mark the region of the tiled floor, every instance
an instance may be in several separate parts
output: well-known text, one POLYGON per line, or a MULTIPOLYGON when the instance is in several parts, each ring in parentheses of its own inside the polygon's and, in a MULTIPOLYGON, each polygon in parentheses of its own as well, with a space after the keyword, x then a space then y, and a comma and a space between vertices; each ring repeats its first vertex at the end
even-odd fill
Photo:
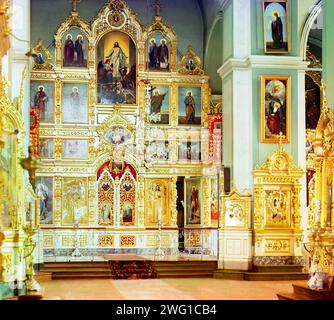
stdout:
POLYGON ((89 279, 83 280, 60 280, 46 281, 41 283, 45 289, 44 293, 46 299, 77 300, 124 300, 131 299, 136 300, 140 299, 147 300, 189 300, 196 299, 223 300, 277 300, 276 292, 292 292, 292 283, 300 284, 304 284, 305 281, 242 281, 215 279, 205 279, 201 278, 197 279, 160 279, 138 280, 117 280, 101 279, 93 280, 89 279))

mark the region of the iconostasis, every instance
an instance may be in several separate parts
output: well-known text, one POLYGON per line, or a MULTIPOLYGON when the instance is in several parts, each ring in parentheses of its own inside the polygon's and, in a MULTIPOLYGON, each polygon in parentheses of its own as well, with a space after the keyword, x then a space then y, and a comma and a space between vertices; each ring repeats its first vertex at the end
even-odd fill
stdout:
POLYGON ((51 62, 53 53, 48 52, 41 41, 32 49, 34 60, 31 76, 31 139, 42 165, 37 174, 37 188, 40 198, 40 220, 43 236, 44 258, 51 260, 59 256, 68 256, 76 244, 84 255, 92 255, 110 252, 138 252, 152 254, 156 248, 158 221, 162 223, 162 245, 167 252, 176 253, 178 246, 177 180, 181 176, 184 180, 185 191, 184 204, 184 225, 188 228, 197 227, 201 228, 218 227, 217 208, 213 215, 211 209, 217 207, 217 177, 213 159, 220 159, 221 148, 214 143, 213 135, 221 131, 221 116, 211 114, 209 78, 203 71, 201 61, 190 45, 181 60, 177 56, 177 36, 171 27, 165 24, 161 16, 156 16, 148 26, 142 26, 135 14, 124 1, 111 1, 105 5, 90 24, 83 20, 76 11, 65 21, 61 23, 55 33, 55 66, 51 62), (214 205, 210 204, 213 190, 214 205))

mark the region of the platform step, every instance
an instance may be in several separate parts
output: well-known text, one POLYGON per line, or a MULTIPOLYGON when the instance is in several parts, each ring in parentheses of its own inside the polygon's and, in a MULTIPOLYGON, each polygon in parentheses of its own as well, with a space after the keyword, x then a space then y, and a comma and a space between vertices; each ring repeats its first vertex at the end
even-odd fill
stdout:
POLYGON ((293 272, 302 273, 304 269, 304 266, 302 265, 265 265, 261 266, 253 266, 253 272, 264 273, 291 273, 293 272))
POLYGON ((248 272, 244 274, 245 280, 253 281, 257 281, 286 280, 307 280, 309 276, 309 274, 308 273, 296 272, 276 273, 266 273, 262 272, 260 273, 252 272, 248 272))
POLYGON ((278 293, 277 296, 279 300, 301 300, 297 298, 299 297, 297 297, 292 293, 278 293))
POLYGON ((265 281, 286 280, 304 280, 308 279, 309 275, 308 273, 298 272, 252 272, 237 270, 216 270, 214 273, 214 278, 221 279, 237 280, 258 281, 265 281))

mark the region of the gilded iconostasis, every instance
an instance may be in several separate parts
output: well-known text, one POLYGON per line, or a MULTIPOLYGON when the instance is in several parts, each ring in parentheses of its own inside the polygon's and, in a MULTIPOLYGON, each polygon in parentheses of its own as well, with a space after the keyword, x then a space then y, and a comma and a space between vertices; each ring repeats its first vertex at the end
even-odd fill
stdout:
MULTIPOLYGON (((40 200, 39 217, 43 238, 43 253, 46 260, 69 255, 73 250, 74 241, 73 231, 80 235, 80 249, 82 255, 98 255, 105 252, 130 252, 135 249, 147 254, 153 254, 157 246, 156 231, 160 226, 162 232, 162 244, 167 252, 178 253, 178 230, 180 217, 185 228, 218 228, 218 168, 212 164, 220 162, 221 145, 214 143, 221 134, 222 117, 212 106, 209 78, 202 69, 202 62, 190 44, 183 56, 178 56, 177 35, 171 26, 166 24, 157 10, 151 24, 143 26, 126 2, 113 0, 106 4, 90 24, 80 17, 78 6, 73 4, 71 16, 60 24, 55 33, 55 52, 50 52, 41 40, 32 48, 33 62, 30 90, 31 102, 31 142, 42 166, 37 171, 36 189, 40 200), (177 210, 177 200, 180 196, 183 200, 183 210, 177 210), (181 193, 177 186, 179 181, 184 187, 181 193)), ((211 241, 209 232, 204 241, 211 241)))

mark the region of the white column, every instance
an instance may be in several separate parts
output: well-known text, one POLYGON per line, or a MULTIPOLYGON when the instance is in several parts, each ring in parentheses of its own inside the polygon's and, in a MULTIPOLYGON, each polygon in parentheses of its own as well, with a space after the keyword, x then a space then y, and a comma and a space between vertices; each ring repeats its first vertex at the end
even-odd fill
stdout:
POLYGON ((27 133, 25 141, 25 151, 27 154, 27 149, 29 142, 29 124, 30 114, 29 116, 30 108, 30 89, 29 66, 29 59, 25 54, 30 50, 30 0, 11 0, 10 13, 11 18, 10 23, 11 32, 10 41, 11 47, 8 56, 8 64, 7 75, 11 85, 9 88, 9 97, 13 100, 20 95, 21 75, 25 66, 27 70, 26 77, 24 83, 24 95, 23 108, 22 112, 24 121, 24 131, 27 133))
MULTIPOLYGON (((223 130, 223 159, 224 167, 231 167, 231 178, 238 190, 242 191, 246 189, 247 191, 251 192, 253 183, 252 175, 253 165, 253 143, 252 139, 253 123, 252 94, 252 72, 247 65, 246 60, 251 53, 251 0, 240 1, 236 0, 231 0, 233 16, 233 56, 228 60, 224 64, 218 71, 222 79, 223 85, 223 117, 224 121, 223 130)), ((228 44, 223 40, 223 46, 228 44)))
MULTIPOLYGON (((226 6, 233 6, 224 12, 232 12, 232 42, 228 32, 224 32, 223 47, 233 45, 232 55, 218 71, 222 79, 223 107, 223 165, 231 169, 231 179, 239 192, 247 191, 251 194, 253 186, 252 169, 253 171, 253 115, 252 92, 252 70, 248 62, 248 58, 251 54, 251 0, 232 0, 227 2, 226 6)), ((251 229, 237 230, 222 228, 219 232, 219 242, 218 269, 232 269, 247 270, 251 268, 252 254, 252 233, 251 229)), ((224 18, 230 20, 230 17, 223 17, 224 18)))

